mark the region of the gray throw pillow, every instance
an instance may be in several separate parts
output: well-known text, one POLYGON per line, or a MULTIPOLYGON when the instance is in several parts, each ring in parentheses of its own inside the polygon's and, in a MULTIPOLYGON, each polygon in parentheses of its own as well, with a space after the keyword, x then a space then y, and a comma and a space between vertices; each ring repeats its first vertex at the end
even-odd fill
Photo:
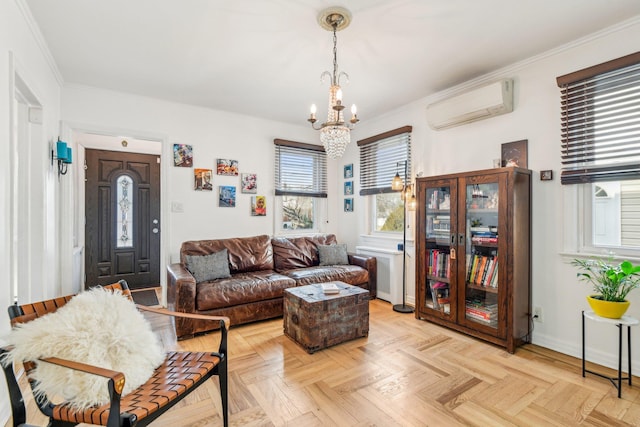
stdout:
POLYGON ((231 278, 228 259, 228 252, 226 248, 222 250, 208 255, 186 255, 186 267, 194 277, 197 283, 223 278, 231 278))
POLYGON ((328 265, 348 265, 347 244, 334 244, 332 245, 317 245, 318 252, 319 258, 319 265, 323 266, 328 265))

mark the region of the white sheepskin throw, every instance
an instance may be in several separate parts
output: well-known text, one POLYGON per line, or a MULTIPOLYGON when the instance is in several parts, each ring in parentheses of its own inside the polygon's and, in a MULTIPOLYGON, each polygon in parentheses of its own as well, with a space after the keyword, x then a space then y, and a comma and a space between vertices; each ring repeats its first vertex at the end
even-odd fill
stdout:
MULTIPOLYGON (((134 303, 120 293, 96 288, 79 294, 55 312, 26 323, 17 325, 6 340, 15 346, 5 361, 21 361, 47 357, 56 357, 122 372, 126 376, 123 396, 145 383, 151 376, 155 368, 163 362, 165 354, 149 323, 136 308, 134 303)), ((33 376, 38 382, 36 393, 45 393, 50 397, 59 396, 70 402, 73 407, 79 410, 109 402, 106 378, 67 369, 44 362, 39 362, 33 376)))

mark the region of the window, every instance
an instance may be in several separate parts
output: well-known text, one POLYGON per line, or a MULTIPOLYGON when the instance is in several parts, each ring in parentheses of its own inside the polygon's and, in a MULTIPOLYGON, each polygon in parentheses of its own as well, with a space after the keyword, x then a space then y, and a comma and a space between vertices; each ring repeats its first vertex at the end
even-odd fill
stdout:
POLYGON ((281 232, 294 231, 310 231, 318 229, 318 200, 322 199, 327 197, 326 160, 326 155, 323 147, 315 145, 277 139, 274 141, 276 149, 275 164, 275 193, 279 201, 277 216, 278 227, 281 232))
POLYGON ((400 196, 400 192, 394 192, 391 187, 392 178, 398 173, 404 179, 406 161, 406 180, 411 181, 411 146, 410 141, 412 126, 406 126, 357 142, 360 149, 360 195, 370 196, 371 232, 403 232, 403 213, 404 205, 400 196))
POLYGON ((117 179, 117 202, 116 206, 117 224, 118 235, 117 238, 117 248, 128 247, 133 247, 133 238, 132 234, 133 229, 132 218, 130 214, 133 210, 133 202, 132 198, 133 188, 133 181, 129 176, 123 175, 117 179))
POLYGON ((613 251, 617 254, 637 254, 640 249, 640 52, 556 78, 561 90, 561 120, 562 128, 561 151, 562 169, 561 182, 566 185, 577 184, 580 206, 584 208, 584 214, 579 220, 582 244, 580 250, 591 252, 613 251))

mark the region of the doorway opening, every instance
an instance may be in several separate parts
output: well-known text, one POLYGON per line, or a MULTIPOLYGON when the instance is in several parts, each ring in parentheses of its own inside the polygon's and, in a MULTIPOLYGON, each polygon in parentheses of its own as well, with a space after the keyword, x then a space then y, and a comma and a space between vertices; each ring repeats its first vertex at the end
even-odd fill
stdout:
POLYGON ((74 139, 80 148, 85 170, 83 182, 82 203, 85 221, 83 230, 84 252, 84 288, 101 285, 125 279, 133 291, 149 288, 155 288, 148 296, 161 295, 161 203, 161 181, 160 177, 162 142, 84 133, 74 133, 74 139))

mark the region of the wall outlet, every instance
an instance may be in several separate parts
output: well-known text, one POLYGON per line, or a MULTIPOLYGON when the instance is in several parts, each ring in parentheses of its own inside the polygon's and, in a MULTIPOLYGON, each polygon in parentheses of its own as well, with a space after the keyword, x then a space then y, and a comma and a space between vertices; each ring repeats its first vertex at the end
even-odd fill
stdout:
POLYGON ((535 307, 534 310, 533 316, 535 321, 542 323, 544 318, 543 317, 543 312, 542 307, 535 307))

